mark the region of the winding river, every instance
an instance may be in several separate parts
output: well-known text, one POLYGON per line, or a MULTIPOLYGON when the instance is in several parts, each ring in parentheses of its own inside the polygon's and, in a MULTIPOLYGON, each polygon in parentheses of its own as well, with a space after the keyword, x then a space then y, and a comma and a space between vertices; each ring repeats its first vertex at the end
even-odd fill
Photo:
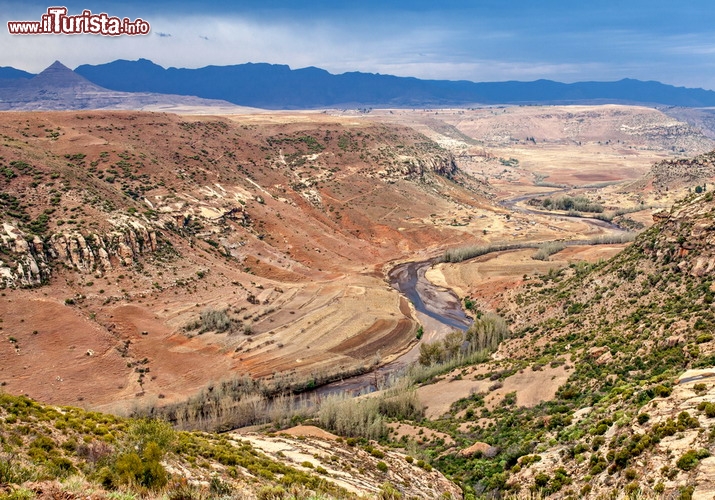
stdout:
MULTIPOLYGON (((426 271, 438 261, 436 258, 424 261, 408 262, 400 264, 391 269, 388 275, 390 284, 412 302, 415 309, 418 313, 422 313, 453 330, 465 330, 471 325, 472 319, 467 316, 461 306, 459 298, 451 291, 434 285, 425 276, 426 271)), ((371 372, 330 383, 310 391, 310 395, 323 396, 339 393, 346 393, 355 395, 376 390, 390 375, 396 374, 408 367, 419 355, 419 343, 415 343, 410 350, 391 362, 384 365, 371 372)))
MULTIPOLYGON (((438 257, 428 260, 402 263, 397 265, 388 272, 390 285, 410 300, 417 312, 421 313, 446 326, 451 330, 465 330, 471 325, 472 319, 466 315, 457 296, 450 290, 439 287, 430 282, 425 275, 426 271, 439 261, 438 257)), ((395 360, 382 366, 371 372, 324 385, 310 392, 314 395, 321 396, 343 392, 351 394, 374 391, 388 376, 398 373, 417 359, 420 343, 416 343, 412 349, 395 360)), ((596 227, 622 233, 624 229, 615 224, 595 218, 572 216, 544 211, 534 210, 517 205, 518 203, 536 196, 566 191, 565 189, 545 193, 522 196, 503 201, 499 204, 505 207, 522 213, 576 219, 596 227)), ((577 240, 563 244, 580 244, 577 240)), ((525 243, 523 247, 534 246, 525 243)), ((514 247, 521 248, 521 244, 514 247)))
POLYGON ((425 277, 426 271, 436 263, 436 259, 426 261, 405 263, 396 266, 388 274, 391 285, 411 301, 417 311, 453 329, 466 330, 472 321, 465 313, 461 306, 460 300, 452 291, 435 286, 425 277))
POLYGON ((545 196, 550 196, 555 194, 569 192, 568 188, 539 193, 533 193, 500 201, 499 204, 504 207, 520 213, 535 215, 542 215, 563 218, 568 218, 583 221, 593 226, 605 229, 608 229, 619 232, 624 232, 623 228, 614 223, 592 217, 586 217, 574 215, 561 214, 542 210, 531 209, 518 205, 519 203, 533 198, 537 198, 545 196))

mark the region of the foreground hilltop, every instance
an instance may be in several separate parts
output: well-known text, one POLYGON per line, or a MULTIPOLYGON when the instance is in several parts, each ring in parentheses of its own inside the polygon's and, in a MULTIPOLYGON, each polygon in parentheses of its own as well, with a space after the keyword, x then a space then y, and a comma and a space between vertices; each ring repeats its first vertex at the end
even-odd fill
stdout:
POLYGON ((166 422, 125 419, 75 408, 43 405, 24 397, 16 397, 0 393, 0 420, 2 427, 3 450, 0 454, 0 495, 4 498, 91 498, 95 499, 126 498, 216 498, 321 500, 338 499, 393 498, 404 493, 410 497, 461 498, 460 490, 436 471, 424 465, 420 466, 407 456, 363 440, 346 440, 312 427, 302 426, 262 439, 272 441, 274 449, 282 451, 279 459, 272 458, 251 445, 254 435, 214 434, 174 431, 166 422))

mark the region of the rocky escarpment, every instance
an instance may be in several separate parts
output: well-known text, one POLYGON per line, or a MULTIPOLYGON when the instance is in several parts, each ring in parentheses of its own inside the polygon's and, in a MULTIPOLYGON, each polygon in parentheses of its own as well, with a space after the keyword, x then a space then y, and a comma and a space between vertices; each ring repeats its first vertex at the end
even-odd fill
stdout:
POLYGON ((711 152, 692 158, 668 159, 654 164, 649 175, 652 179, 652 184, 655 189, 663 191, 679 187, 695 187, 700 184, 707 182, 715 176, 715 152, 711 152))
POLYGON ((4 223, 0 235, 0 287, 29 287, 42 285, 50 280, 53 266, 58 263, 81 273, 104 273, 119 266, 129 266, 144 254, 155 252, 159 248, 156 231, 136 221, 130 220, 120 220, 114 222, 116 229, 104 234, 74 232, 56 233, 46 238, 27 234, 8 223, 4 223))
POLYGON ((414 156, 398 156, 396 161, 392 162, 385 168, 377 172, 377 176, 382 179, 388 181, 395 181, 400 178, 431 183, 430 174, 435 174, 450 179, 457 173, 458 169, 454 156, 450 153, 445 153, 441 154, 434 154, 414 156))
POLYGON ((459 488, 439 472, 424 464, 395 451, 378 449, 374 442, 361 447, 320 429, 312 426, 298 426, 276 435, 237 432, 230 435, 249 442, 252 446, 282 463, 298 468, 314 469, 324 471, 326 481, 332 482, 353 494, 370 498, 374 495, 378 498, 440 498, 461 499, 462 494, 459 488))
POLYGON ((696 277, 702 277, 712 274, 715 270, 715 208, 712 191, 696 197, 689 203, 674 207, 671 212, 662 211, 654 214, 654 218, 661 223, 660 230, 652 235, 651 239, 644 243, 645 253, 661 264, 674 265, 681 271, 696 277))

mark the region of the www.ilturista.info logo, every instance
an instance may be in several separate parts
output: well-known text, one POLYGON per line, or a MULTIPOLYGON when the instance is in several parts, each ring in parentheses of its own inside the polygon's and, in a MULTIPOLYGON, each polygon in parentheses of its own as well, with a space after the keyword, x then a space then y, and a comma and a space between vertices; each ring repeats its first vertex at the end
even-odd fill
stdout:
POLYGON ((42 15, 40 21, 11 21, 7 23, 9 33, 15 35, 66 34, 90 34, 110 36, 131 35, 147 35, 150 31, 150 24, 140 18, 133 21, 126 18, 111 17, 105 13, 95 14, 88 10, 84 10, 81 15, 67 15, 67 7, 51 7, 47 9, 47 13, 42 15))

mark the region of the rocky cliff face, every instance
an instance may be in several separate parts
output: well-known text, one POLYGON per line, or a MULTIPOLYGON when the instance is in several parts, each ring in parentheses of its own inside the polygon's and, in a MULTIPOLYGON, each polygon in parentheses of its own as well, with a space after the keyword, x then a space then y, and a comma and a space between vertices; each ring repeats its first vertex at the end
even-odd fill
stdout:
POLYGON ((42 285, 50 280, 54 264, 62 264, 81 273, 104 273, 118 266, 128 266, 137 260, 141 255, 154 252, 158 247, 156 232, 136 221, 128 220, 117 220, 115 230, 101 235, 94 233, 83 234, 79 232, 56 233, 45 239, 35 236, 27 235, 11 224, 4 223, 0 237, 0 252, 4 255, 0 265, 0 287, 29 287, 42 285))
POLYGON ((435 174, 450 179, 457 173, 458 169, 454 156, 450 153, 446 152, 442 154, 429 154, 409 156, 403 155, 397 157, 397 161, 393 161, 389 166, 377 172, 377 176, 383 180, 388 181, 394 181, 401 179, 415 180, 431 183, 430 174, 435 174))
POLYGON ((710 152, 693 158, 681 159, 673 159, 665 160, 655 164, 651 169, 650 175, 653 180, 653 187, 658 190, 666 190, 683 186, 692 187, 708 181, 715 175, 715 152, 710 152))
POLYGON ((685 205, 677 206, 669 213, 661 212, 655 214, 654 218, 661 223, 659 232, 648 242, 644 244, 646 253, 661 264, 675 264, 679 270, 696 277, 703 277, 715 272, 715 205, 712 192, 706 192, 685 205))

